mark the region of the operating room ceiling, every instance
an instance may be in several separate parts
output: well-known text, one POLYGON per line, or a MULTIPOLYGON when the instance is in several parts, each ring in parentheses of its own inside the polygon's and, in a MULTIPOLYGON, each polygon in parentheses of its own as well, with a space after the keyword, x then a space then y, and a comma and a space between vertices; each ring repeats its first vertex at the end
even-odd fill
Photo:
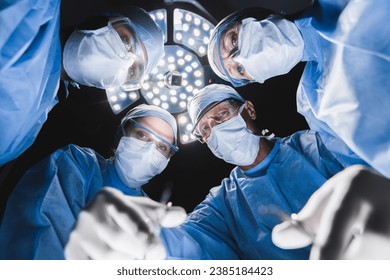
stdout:
MULTIPOLYGON (((32 165, 58 148, 70 143, 91 148, 106 157, 112 156, 114 150, 113 141, 116 129, 121 119, 130 108, 142 103, 155 104, 171 111, 178 121, 180 132, 179 151, 171 160, 166 170, 148 183, 144 188, 152 198, 159 200, 164 190, 170 193, 170 199, 174 205, 180 205, 190 212, 205 196, 211 188, 218 185, 221 180, 228 175, 233 166, 215 158, 205 145, 193 140, 188 132, 191 127, 185 119, 186 115, 185 105, 192 94, 205 85, 217 82, 225 83, 210 71, 204 49, 207 44, 207 35, 220 20, 237 9, 255 6, 270 2, 275 10, 294 12, 309 1, 305 0, 296 1, 297 6, 292 6, 289 0, 271 1, 226 0, 210 1, 141 1, 63 0, 61 8, 61 28, 65 30, 77 25, 92 15, 126 5, 133 5, 141 7, 152 14, 165 30, 166 38, 165 48, 166 54, 154 73, 153 71, 141 90, 128 93, 105 92, 104 90, 82 86, 80 90, 70 87, 67 95, 62 82, 58 93, 59 103, 53 108, 35 142, 22 156, 6 165, 0 171, 0 197, 2 210, 10 192, 24 171, 32 165), (282 6, 274 6, 279 2, 282 6)), ((264 84, 251 84, 236 90, 254 103, 258 115, 257 123, 261 129, 267 129, 280 138, 307 127, 305 120, 296 111, 296 89, 304 65, 298 64, 290 73, 267 80, 264 84)))

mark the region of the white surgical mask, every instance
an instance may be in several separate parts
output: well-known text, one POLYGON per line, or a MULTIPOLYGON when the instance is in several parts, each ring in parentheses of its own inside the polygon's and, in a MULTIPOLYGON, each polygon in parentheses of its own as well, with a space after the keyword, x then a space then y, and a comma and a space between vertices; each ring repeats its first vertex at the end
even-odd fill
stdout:
POLYGON ((259 21, 253 18, 247 18, 242 21, 242 25, 239 34, 239 54, 233 59, 242 64, 250 75, 257 82, 262 83, 266 80, 272 77, 288 73, 301 59, 303 54, 304 44, 302 37, 298 29, 293 22, 277 16, 271 16, 266 19, 259 21))
POLYGON ((210 136, 207 141, 207 145, 215 156, 229 163, 240 166, 247 166, 253 164, 257 156, 260 146, 260 136, 256 135, 246 127, 246 122, 239 113, 238 116, 234 117, 227 121, 213 127, 210 136))
POLYGON ((64 49, 63 58, 63 65, 66 72, 73 80, 81 84, 105 89, 122 85, 126 80, 130 66, 134 63, 134 59, 129 55, 118 34, 107 26, 96 30, 90 31, 75 30, 71 35, 67 41, 64 49))
POLYGON ((118 146, 115 157, 115 167, 119 177, 123 183, 130 187, 137 188, 147 183, 151 179, 162 172, 166 167, 169 161, 166 157, 161 154, 155 147, 154 142, 147 142, 131 137, 122 137, 118 146))

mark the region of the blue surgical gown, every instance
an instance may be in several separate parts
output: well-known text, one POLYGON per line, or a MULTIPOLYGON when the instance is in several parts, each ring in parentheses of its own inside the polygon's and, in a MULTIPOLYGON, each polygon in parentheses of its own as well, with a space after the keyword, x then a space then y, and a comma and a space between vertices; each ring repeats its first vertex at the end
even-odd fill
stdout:
POLYGON ((55 0, 5 0, 0 3, 0 113, 0 166, 16 158, 31 146, 47 117, 48 113, 57 102, 56 96, 59 85, 61 69, 61 49, 59 35, 59 22, 60 0, 55 0))
POLYGON ((98 190, 105 186, 111 186, 120 190, 127 195, 138 196, 146 195, 141 188, 129 188, 121 182, 110 159, 105 159, 91 149, 79 147, 75 145, 69 145, 56 151, 48 157, 29 169, 18 183, 8 200, 0 231, 0 259, 64 259, 63 249, 68 239, 71 230, 80 211, 94 196, 98 190))
POLYGON ((361 160, 356 160, 351 159, 347 165, 342 164, 327 150, 318 134, 312 131, 308 130, 298 132, 286 138, 277 138, 274 146, 269 155, 258 165, 245 172, 237 167, 232 170, 230 177, 223 180, 220 186, 212 188, 206 199, 189 214, 188 219, 184 224, 176 228, 162 230, 161 235, 170 259, 308 259, 310 247, 294 250, 283 250, 272 244, 271 233, 273 227, 280 222, 274 211, 282 211, 288 214, 299 212, 313 193, 329 178, 349 165, 361 163, 361 160))
POLYGON ((384 175, 390 178, 390 26, 389 22, 390 0, 362 0, 358 1, 336 0, 318 0, 305 16, 295 21, 303 36, 305 42, 304 57, 306 64, 297 93, 297 110, 305 117, 310 128, 319 132, 326 146, 341 160, 345 156, 349 157, 354 153, 384 175), (347 150, 341 143, 342 140, 352 151, 347 150))

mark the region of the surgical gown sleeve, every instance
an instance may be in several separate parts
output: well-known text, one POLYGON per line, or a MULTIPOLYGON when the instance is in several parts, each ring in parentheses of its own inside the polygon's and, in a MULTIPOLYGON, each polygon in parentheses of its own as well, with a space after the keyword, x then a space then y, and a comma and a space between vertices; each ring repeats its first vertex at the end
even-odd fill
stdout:
MULTIPOLYGON (((390 0, 366 0, 356 1, 334 0, 319 0, 311 18, 306 18, 296 21, 304 37, 311 31, 319 48, 313 53, 314 60, 309 60, 305 68, 298 91, 298 109, 305 117, 310 127, 324 135, 332 135, 338 137, 347 144, 354 153, 385 176, 390 177, 390 38, 390 27, 389 22, 390 0)), ((338 149, 326 140, 324 136, 324 140, 329 150, 338 149)), ((309 40, 305 40, 305 48, 309 46, 309 40)))
POLYGON ((238 250, 227 225, 223 212, 228 210, 221 199, 220 191, 223 191, 222 187, 215 187, 210 192, 202 203, 195 208, 193 212, 189 214, 188 221, 181 226, 171 229, 166 228, 162 230, 162 239, 168 252, 168 259, 239 259, 238 250))
MULTIPOLYGON (((244 203, 238 207, 225 198, 230 196, 225 184, 230 184, 228 180, 224 180, 222 186, 213 188, 203 202, 195 208, 193 212, 188 216, 188 221, 178 228, 168 229, 163 229, 162 234, 163 240, 168 253, 168 259, 215 259, 219 260, 226 259, 308 259, 308 248, 287 251, 274 247, 267 232, 272 228, 263 224, 259 224, 253 217, 256 208, 250 209, 252 206, 244 203), (253 236, 248 238, 248 232, 253 236)), ((240 205, 245 199, 240 198, 240 205)), ((259 199, 259 209, 261 204, 259 199)))
POLYGON ((96 192, 102 187, 103 181, 99 167, 97 156, 91 149, 83 148, 74 145, 70 145, 57 151, 28 170, 19 182, 9 198, 0 229, 0 259, 64 259, 63 248, 67 241, 70 231, 81 208, 90 201, 96 192))
POLYGON ((59 36, 59 20, 60 0, 22 0, 5 0, 0 2, 0 115, 0 166, 16 158, 31 146, 46 119, 48 113, 57 102, 56 96, 59 85, 61 66, 61 50, 59 36))

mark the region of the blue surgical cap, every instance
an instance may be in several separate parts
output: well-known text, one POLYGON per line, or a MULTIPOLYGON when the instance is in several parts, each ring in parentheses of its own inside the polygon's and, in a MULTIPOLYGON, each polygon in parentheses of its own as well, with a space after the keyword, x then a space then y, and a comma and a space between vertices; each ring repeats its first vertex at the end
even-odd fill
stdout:
POLYGON ((187 109, 190 117, 193 124, 196 125, 205 112, 205 109, 209 109, 211 104, 216 103, 229 99, 233 99, 237 100, 241 102, 245 102, 245 99, 233 88, 229 86, 221 84, 211 84, 206 86, 197 93, 193 97, 187 104, 187 109))
POLYGON ((122 11, 121 10, 121 14, 129 18, 134 25, 138 36, 140 40, 144 45, 147 52, 148 60, 147 64, 145 68, 145 75, 149 74, 155 67, 164 54, 164 36, 162 31, 160 28, 151 17, 148 12, 141 8, 137 7, 130 7, 132 8, 122 11))
POLYGON ((137 106, 130 110, 122 120, 121 122, 121 126, 124 126, 126 122, 130 119, 132 119, 149 116, 155 116, 160 118, 165 121, 172 127, 174 136, 174 143, 176 146, 177 142, 177 124, 175 118, 166 110, 154 105, 153 105, 142 104, 137 106))

